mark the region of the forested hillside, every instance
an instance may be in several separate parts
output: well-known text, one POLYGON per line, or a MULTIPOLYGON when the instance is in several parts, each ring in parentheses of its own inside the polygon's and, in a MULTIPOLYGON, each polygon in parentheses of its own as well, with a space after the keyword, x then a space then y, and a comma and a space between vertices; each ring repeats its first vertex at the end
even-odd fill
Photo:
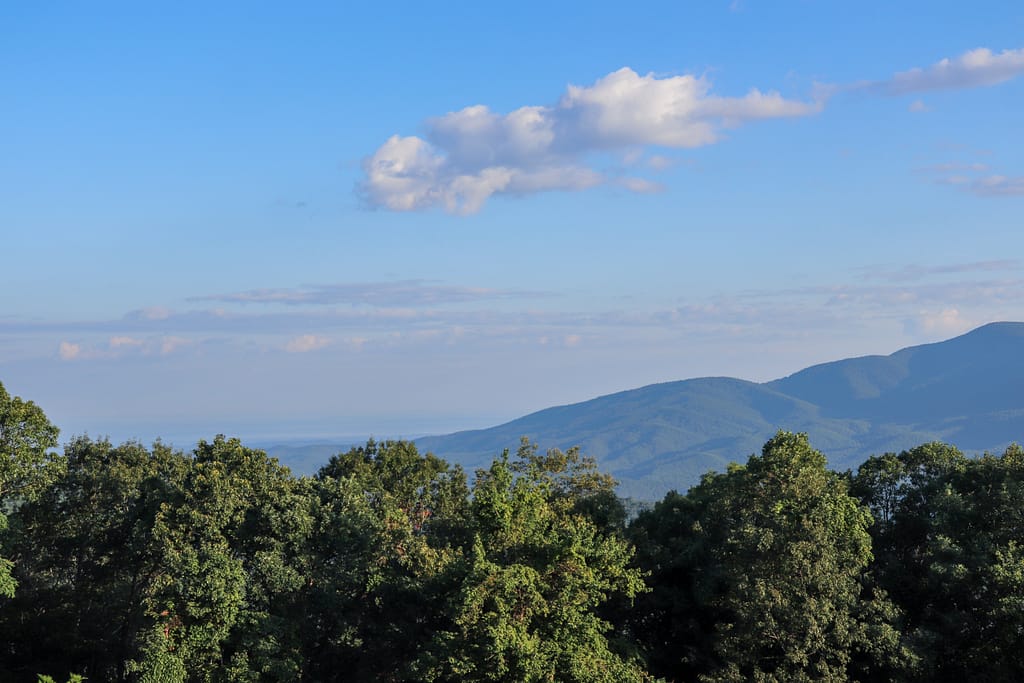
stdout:
POLYGON ((1024 323, 992 323, 947 341, 906 348, 890 355, 852 358, 814 366, 773 382, 757 383, 726 377, 697 378, 647 386, 570 405, 549 408, 492 428, 415 439, 419 447, 469 467, 484 466, 494 454, 525 434, 543 448, 579 446, 621 482, 621 494, 650 501, 675 488, 690 488, 710 469, 722 470, 729 462, 753 453, 780 428, 806 433, 826 453, 833 469, 855 468, 872 453, 904 450, 931 440, 949 441, 974 452, 1001 450, 1018 438, 1024 407, 1024 323))
POLYGON ((228 681, 728 681, 873 680, 914 681, 1019 680, 1024 676, 1024 537, 1024 451, 1017 447, 975 460, 940 442, 870 458, 854 473, 835 473, 803 434, 780 431, 744 463, 707 475, 687 493, 673 492, 629 522, 612 480, 576 449, 541 451, 526 441, 471 475, 405 441, 373 442, 334 456, 312 477, 297 477, 263 452, 219 436, 186 453, 163 446, 73 438, 57 453, 57 433, 40 408, 0 390, 0 681, 35 681, 41 673, 62 681, 79 674, 91 681, 173 682, 228 681))

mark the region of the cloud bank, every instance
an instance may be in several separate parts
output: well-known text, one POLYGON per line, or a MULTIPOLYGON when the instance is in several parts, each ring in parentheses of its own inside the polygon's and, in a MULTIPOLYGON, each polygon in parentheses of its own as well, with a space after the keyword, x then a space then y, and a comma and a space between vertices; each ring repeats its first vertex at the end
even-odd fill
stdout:
POLYGON ((708 78, 686 75, 659 78, 653 74, 642 75, 624 67, 587 86, 570 85, 555 106, 525 106, 503 115, 479 104, 426 121, 424 137, 394 135, 362 163, 366 177, 359 190, 370 205, 397 211, 411 211, 440 207, 451 213, 469 214, 478 211, 490 197, 499 194, 523 195, 552 190, 580 190, 611 182, 637 193, 656 190, 658 185, 640 177, 613 177, 596 165, 593 157, 602 153, 621 153, 640 146, 687 150, 720 141, 725 131, 757 120, 806 116, 822 110, 824 100, 804 101, 786 99, 777 92, 753 89, 740 98, 713 95, 708 78))

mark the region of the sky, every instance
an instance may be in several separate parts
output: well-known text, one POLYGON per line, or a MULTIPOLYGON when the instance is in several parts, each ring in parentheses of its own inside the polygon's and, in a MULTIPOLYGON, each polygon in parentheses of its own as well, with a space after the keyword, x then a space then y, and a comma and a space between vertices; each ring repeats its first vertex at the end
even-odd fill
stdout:
POLYGON ((995 320, 1024 320, 1024 4, 1018 2, 755 0, 670 2, 368 3, 6 3, 0 14, 0 380, 10 393, 37 402, 68 438, 76 434, 186 443, 222 432, 251 440, 301 440, 357 435, 404 437, 490 426, 540 409, 658 382, 719 374, 764 382, 821 362, 942 340, 995 320))

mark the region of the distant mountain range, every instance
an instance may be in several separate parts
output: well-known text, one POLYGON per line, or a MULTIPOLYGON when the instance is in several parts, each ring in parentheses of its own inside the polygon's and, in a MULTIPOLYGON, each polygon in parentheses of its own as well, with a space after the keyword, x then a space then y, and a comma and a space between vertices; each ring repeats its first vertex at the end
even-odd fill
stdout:
MULTIPOLYGON (((1016 440, 1024 440, 1024 323, 991 323, 948 341, 906 348, 888 356, 865 356, 813 366, 781 379, 761 384, 727 377, 699 378, 651 385, 574 404, 546 409, 492 428, 415 439, 418 447, 471 469, 484 466, 505 448, 515 449, 523 435, 545 448, 578 446, 620 481, 620 494, 648 500, 660 499, 669 489, 686 490, 710 469, 723 469, 729 462, 743 461, 779 429, 807 432, 813 445, 827 455, 832 469, 855 468, 871 454, 901 450, 930 440, 943 440, 970 452, 997 451, 1016 440)), ((268 449, 287 463, 300 454, 268 449)))
POLYGON ((621 481, 621 493, 648 499, 660 497, 669 489, 687 490, 704 472, 746 459, 779 429, 807 432, 813 445, 825 453, 834 469, 856 468, 870 454, 901 450, 930 440, 944 440, 969 451, 996 450, 1024 437, 1024 323, 992 323, 949 341, 907 348, 888 356, 865 356, 813 366, 781 379, 761 384, 727 377, 702 378, 663 383, 608 395, 580 403, 546 409, 493 428, 418 439, 419 448, 468 466, 481 466, 504 448, 515 448, 521 435, 528 436, 543 448, 578 445, 621 481))

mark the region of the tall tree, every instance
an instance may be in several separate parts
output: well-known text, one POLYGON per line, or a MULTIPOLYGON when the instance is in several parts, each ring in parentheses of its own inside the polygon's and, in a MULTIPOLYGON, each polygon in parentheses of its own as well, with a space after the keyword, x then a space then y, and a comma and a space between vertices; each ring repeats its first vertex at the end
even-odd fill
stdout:
POLYGON ((848 680, 859 649, 873 648, 879 656, 897 648, 896 632, 885 621, 886 610, 866 605, 861 583, 871 558, 869 527, 872 519, 866 508, 848 494, 845 479, 827 470, 824 455, 810 447, 806 435, 780 432, 744 465, 732 465, 726 474, 709 474, 684 498, 671 493, 653 512, 641 515, 637 522, 642 567, 651 569, 654 591, 644 602, 661 603, 655 619, 635 625, 662 668, 653 672, 673 678, 695 677, 711 681, 762 681, 848 680), (666 661, 663 648, 678 648, 678 662, 666 661), (668 642, 668 636, 681 639, 679 643, 668 642))
POLYGON ((453 587, 445 569, 461 554, 466 542, 465 518, 469 494, 463 471, 430 454, 421 455, 410 441, 371 442, 334 457, 317 475, 314 489, 319 504, 315 531, 310 544, 309 633, 306 640, 311 649, 309 676, 319 680, 420 680, 413 664, 445 617, 439 607, 453 587))
POLYGON ((161 505, 172 497, 186 462, 185 457, 158 442, 151 451, 136 442, 113 447, 109 442, 78 437, 65 446, 66 472, 32 501, 22 506, 14 515, 17 537, 12 547, 18 559, 18 574, 22 584, 10 608, 21 615, 21 621, 0 616, 0 637, 14 646, 7 664, 33 671, 46 663, 45 670, 52 673, 80 672, 96 680, 123 681, 129 676, 125 664, 138 656, 141 635, 152 623, 142 605, 160 564, 152 534, 154 521, 161 505))
POLYGON ((592 461, 581 459, 576 451, 537 456, 535 448, 524 442, 517 461, 510 464, 507 454, 477 475, 468 522, 473 542, 449 568, 459 577, 458 590, 448 598, 449 627, 437 633, 428 654, 420 660, 423 681, 642 681, 646 675, 638 665, 613 650, 607 637, 611 627, 598 611, 614 595, 634 596, 644 588, 641 573, 628 567, 633 550, 618 534, 610 533, 579 508, 584 499, 597 494, 611 481, 597 474, 592 461))
POLYGON ((305 582, 302 555, 312 524, 305 488, 290 473, 262 451, 246 448, 237 440, 218 436, 211 442, 199 442, 184 480, 179 500, 160 508, 153 531, 162 557, 161 571, 148 598, 149 612, 158 620, 164 636, 151 639, 145 669, 183 667, 191 680, 296 680, 301 669, 301 643, 299 639, 300 594, 305 582))
POLYGON ((1024 587, 1024 535, 1024 450, 1014 445, 1000 455, 969 459, 952 446, 933 442, 903 452, 872 458, 859 468, 852 487, 883 521, 874 529, 877 558, 874 572, 879 583, 902 609, 905 637, 921 662, 909 679, 925 681, 989 680, 1018 680, 1024 678, 1024 655, 1019 646, 1023 625, 1021 591, 1024 587), (877 476, 883 462, 886 477, 877 476), (878 500, 891 501, 881 508, 878 500))
MULTIPOLYGON (((0 533, 7 528, 8 522, 4 512, 17 503, 33 497, 59 474, 64 460, 51 450, 56 447, 59 431, 46 417, 41 408, 31 401, 25 401, 19 397, 12 397, 0 382, 0 533)), ((13 564, 11 560, 0 556, 0 596, 13 597, 17 582, 11 574, 13 564)))

